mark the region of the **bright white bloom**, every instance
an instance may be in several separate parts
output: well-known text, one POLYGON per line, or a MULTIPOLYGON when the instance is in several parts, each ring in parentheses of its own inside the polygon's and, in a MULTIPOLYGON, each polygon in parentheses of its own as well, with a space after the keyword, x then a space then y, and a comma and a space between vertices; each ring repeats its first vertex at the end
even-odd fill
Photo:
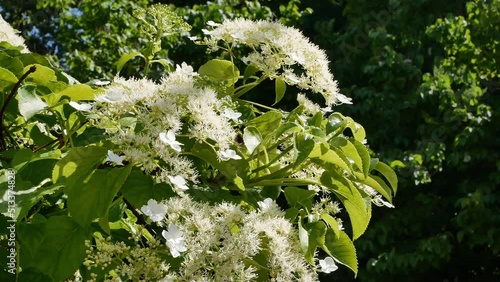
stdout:
POLYGON ((236 122, 239 122, 239 118, 240 118, 242 114, 238 112, 236 112, 232 109, 230 108, 226 108, 222 114, 224 116, 227 118, 236 122))
POLYGON ((394 208, 395 206, 388 202, 383 199, 381 195, 376 195, 372 200, 373 203, 378 206, 381 207, 385 206, 389 208, 394 208))
POLYGON ((95 101, 99 102, 103 102, 115 104, 125 103, 126 104, 134 104, 138 101, 140 101, 153 98, 156 95, 158 87, 155 83, 147 79, 129 79, 129 80, 120 77, 116 77, 111 85, 107 88, 106 88, 105 92, 95 97, 95 101))
POLYGON ((11 25, 4 20, 0 14, 0 42, 5 41, 9 43, 14 46, 20 46, 24 48, 20 51, 23 53, 30 53, 25 44, 25 40, 20 36, 16 34, 19 33, 14 29, 13 29, 11 25))
POLYGON ((168 176, 168 178, 173 185, 177 188, 181 190, 187 190, 190 188, 185 184, 187 183, 184 177, 178 175, 176 176, 168 176))
POLYGON ((92 109, 92 105, 90 104, 80 104, 76 102, 72 101, 68 103, 70 104, 69 105, 79 111, 82 111, 87 112, 91 110, 92 109))
POLYGON ((297 29, 284 26, 280 22, 254 21, 243 19, 226 20, 221 24, 210 24, 211 29, 203 32, 209 37, 204 40, 212 52, 219 49, 219 40, 231 44, 239 44, 249 46, 253 51, 242 59, 245 63, 254 65, 271 79, 280 77, 288 84, 322 94, 326 101, 327 106, 342 103, 351 103, 350 99, 339 93, 338 86, 329 69, 329 62, 325 52, 316 45, 312 43, 297 29), (295 70, 296 66, 300 70, 295 70))
POLYGON ((116 154, 110 150, 108 150, 107 158, 106 161, 109 162, 119 165, 123 165, 124 156, 120 156, 116 154))
POLYGON ((150 199, 147 204, 142 206, 141 209, 142 212, 149 217, 152 221, 157 222, 161 221, 165 216, 167 212, 167 206, 161 203, 159 203, 155 200, 154 199, 150 199))
POLYGON ((239 160, 243 158, 236 153, 237 152, 231 149, 227 149, 229 150, 222 151, 221 150, 220 155, 223 160, 233 159, 235 160, 239 160))
POLYGON ((187 251, 184 240, 183 236, 183 232, 180 231, 176 225, 171 223, 168 227, 168 230, 166 230, 162 231, 162 236, 166 239, 166 243, 170 250, 171 254, 174 258, 179 257, 181 252, 183 252, 187 251))
POLYGON ((94 79, 92 82, 94 85, 99 86, 104 86, 110 84, 110 81, 104 80, 106 81, 102 81, 98 79, 94 79))
POLYGON ((257 203, 261 211, 267 210, 275 206, 277 206, 271 198, 267 198, 262 201, 260 201, 257 203))
POLYGON ((330 257, 327 257, 323 260, 319 260, 320 268, 321 266, 321 271, 325 273, 330 273, 337 270, 338 268, 337 264, 336 266, 334 259, 330 257))
POLYGON ((166 144, 167 144, 174 150, 178 152, 181 152, 181 147, 183 144, 177 141, 175 135, 173 131, 170 130, 166 133, 163 132, 159 134, 159 136, 160 140, 166 144))

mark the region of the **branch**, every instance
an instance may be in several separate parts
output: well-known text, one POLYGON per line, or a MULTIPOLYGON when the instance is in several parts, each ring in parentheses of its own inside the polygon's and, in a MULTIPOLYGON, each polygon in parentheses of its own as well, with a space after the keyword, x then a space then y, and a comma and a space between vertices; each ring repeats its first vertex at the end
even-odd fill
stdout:
POLYGON ((7 129, 3 127, 3 118, 8 104, 13 97, 17 92, 17 91, 21 84, 26 78, 28 75, 36 71, 36 66, 34 65, 30 67, 30 69, 25 73, 24 73, 14 86, 14 87, 9 94, 6 99, 0 111, 0 139, 1 145, 0 150, 5 150, 6 149, 6 145, 5 141, 3 137, 3 133, 4 129, 7 133, 7 129))

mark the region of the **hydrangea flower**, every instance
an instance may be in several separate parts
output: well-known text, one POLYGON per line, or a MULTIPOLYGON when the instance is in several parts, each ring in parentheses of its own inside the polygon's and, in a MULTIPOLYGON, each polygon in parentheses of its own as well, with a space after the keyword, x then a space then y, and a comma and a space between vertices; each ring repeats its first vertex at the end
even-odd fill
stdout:
POLYGON ((108 150, 107 158, 106 161, 109 162, 119 165, 123 165, 124 156, 120 156, 116 154, 110 150, 108 150))
POLYGON ((227 149, 229 150, 220 151, 220 155, 221 159, 226 160, 232 159, 237 160, 243 159, 236 153, 237 152, 231 149, 227 149))
POLYGON ((183 144, 177 141, 175 135, 173 131, 169 130, 167 133, 163 132, 159 134, 159 137, 161 141, 167 144, 174 150, 178 152, 181 152, 181 147, 183 144))
POLYGON ((179 176, 168 176, 168 178, 173 185, 177 188, 181 190, 188 190, 189 188, 186 184, 186 180, 181 176, 177 175, 179 176))
POLYGON ((240 118, 242 114, 238 112, 236 112, 232 109, 230 108, 226 108, 222 114, 224 116, 227 118, 236 122, 239 122, 239 118, 240 118))
POLYGON ((91 110, 92 109, 92 105, 90 104, 80 104, 76 102, 72 101, 68 103, 70 104, 69 105, 79 111, 82 111, 87 112, 91 110))
POLYGON ((321 266, 321 271, 325 273, 330 273, 337 270, 338 268, 337 264, 336 266, 334 259, 330 257, 326 257, 325 259, 321 260, 319 260, 320 268, 321 266))
POLYGON ((181 232, 175 224, 169 224, 168 229, 169 230, 166 230, 162 231, 162 236, 166 239, 166 243, 170 250, 171 254, 174 258, 179 257, 181 252, 183 252, 187 251, 184 240, 183 236, 183 232, 181 232))
POLYGON ((155 200, 154 199, 150 199, 147 204, 142 206, 141 209, 142 212, 149 217, 152 221, 157 222, 161 221, 165 216, 167 212, 167 206, 161 203, 159 203, 155 200))

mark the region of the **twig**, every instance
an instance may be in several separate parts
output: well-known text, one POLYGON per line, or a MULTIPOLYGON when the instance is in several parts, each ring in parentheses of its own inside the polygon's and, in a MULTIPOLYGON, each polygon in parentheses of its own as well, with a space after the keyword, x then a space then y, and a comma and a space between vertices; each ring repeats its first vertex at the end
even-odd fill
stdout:
POLYGON ((30 67, 30 69, 25 73, 24 73, 14 86, 14 87, 9 94, 6 99, 0 111, 0 134, 1 150, 5 150, 6 148, 6 144, 4 138, 3 133, 4 129, 7 133, 7 129, 3 127, 3 118, 8 104, 13 97, 17 92, 17 91, 21 84, 26 78, 28 75, 36 71, 36 66, 34 65, 30 67))

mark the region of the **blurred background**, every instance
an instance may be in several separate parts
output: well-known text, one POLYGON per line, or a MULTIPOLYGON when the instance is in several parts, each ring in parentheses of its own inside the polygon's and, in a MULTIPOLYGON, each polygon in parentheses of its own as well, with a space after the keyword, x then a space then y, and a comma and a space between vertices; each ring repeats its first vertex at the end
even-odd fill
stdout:
MULTIPOLYGON (((354 281, 500 281, 500 16, 500 1, 426 0, 403 1, 395 0, 327 0, 305 1, 296 0, 250 1, 237 0, 213 1, 180 1, 125 0, 103 1, 81 0, 3 0, 0 4, 0 15, 23 34, 31 51, 50 56, 51 61, 82 82, 95 79, 110 80, 116 75, 116 63, 122 54, 141 49, 144 45, 137 19, 132 16, 133 11, 154 3, 170 4, 193 27, 191 33, 200 35, 208 20, 219 22, 227 18, 245 17, 251 19, 275 20, 302 30, 312 41, 326 51, 331 61, 331 69, 339 83, 342 93, 352 98, 355 104, 339 106, 333 109, 351 117, 364 126, 373 155, 390 164, 398 173, 400 186, 394 202, 396 209, 376 208, 367 232, 355 242, 360 268, 357 279, 344 267, 321 280, 354 281)), ((205 47, 196 45, 185 36, 175 36, 164 39, 160 57, 170 59, 172 67, 185 61, 192 63, 196 69, 213 54, 207 54, 205 47)), ((142 61, 136 59, 119 74, 123 76, 137 76, 142 61)), ((278 105, 289 110, 297 104, 292 94, 278 105)), ((263 96, 261 91, 252 93, 264 103, 272 104, 274 95, 263 96)), ((153 71, 153 78, 159 79, 165 71, 159 67, 153 71)), ((273 93, 272 83, 268 93, 273 93)))

